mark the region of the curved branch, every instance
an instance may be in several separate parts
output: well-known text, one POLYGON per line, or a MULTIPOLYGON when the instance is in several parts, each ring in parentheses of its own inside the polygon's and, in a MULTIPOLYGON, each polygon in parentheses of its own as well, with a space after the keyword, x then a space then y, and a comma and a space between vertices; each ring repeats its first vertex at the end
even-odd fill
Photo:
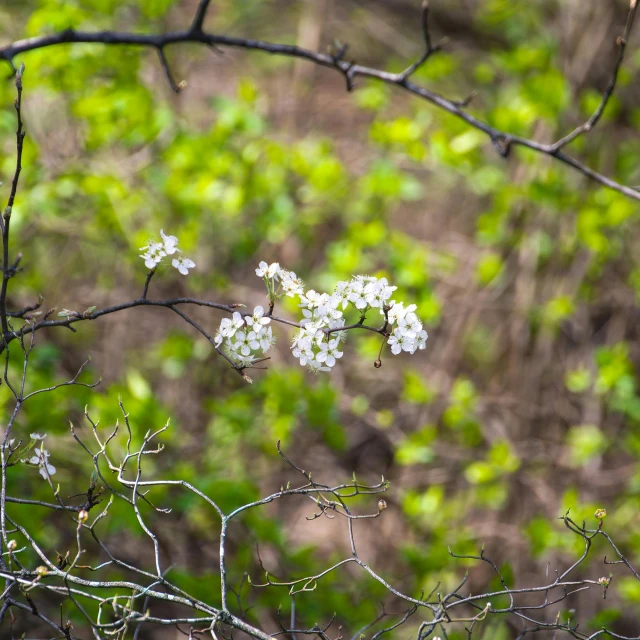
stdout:
MULTIPOLYGON (((238 48, 306 60, 320 66, 335 69, 345 77, 348 91, 352 89, 356 77, 368 78, 399 87, 462 120, 471 127, 486 134, 501 155, 506 158, 513 146, 519 146, 556 159, 598 184, 618 192, 632 199, 640 201, 640 190, 622 184, 590 168, 578 160, 564 153, 561 149, 581 134, 590 130, 598 121, 616 86, 617 74, 622 62, 627 41, 633 24, 637 6, 636 0, 631 0, 624 36, 619 38, 619 53, 609 87, 605 93, 601 106, 587 123, 556 143, 547 144, 499 130, 465 111, 468 101, 454 101, 410 81, 409 76, 439 49, 432 45, 428 29, 428 3, 424 3, 421 22, 426 44, 426 51, 419 60, 400 73, 393 73, 343 60, 344 48, 337 54, 315 52, 298 46, 204 32, 202 28, 209 1, 201 0, 192 26, 187 30, 175 31, 157 34, 148 34, 112 31, 80 31, 69 29, 56 33, 17 41, 0 49, 0 59, 4 60, 14 68, 13 60, 16 56, 31 51, 62 44, 86 43, 133 46, 154 48, 161 53, 161 61, 166 72, 168 68, 162 56, 165 46, 183 43, 200 43, 211 47, 222 46, 238 48)), ((171 81, 174 90, 180 86, 171 81)))

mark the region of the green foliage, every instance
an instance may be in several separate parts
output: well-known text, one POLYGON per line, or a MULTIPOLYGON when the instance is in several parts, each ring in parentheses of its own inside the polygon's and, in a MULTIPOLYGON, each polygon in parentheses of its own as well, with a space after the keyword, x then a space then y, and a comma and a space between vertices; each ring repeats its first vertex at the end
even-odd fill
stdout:
POLYGON ((607 446, 607 439, 598 426, 594 425, 579 425, 571 428, 567 434, 567 441, 571 463, 575 466, 579 467, 589 462, 597 456, 604 452, 607 446))
MULTIPOLYGON (((632 231, 638 220, 638 205, 617 194, 579 181, 562 166, 517 149, 507 163, 495 155, 486 136, 421 102, 404 102, 383 85, 364 81, 349 98, 355 115, 349 136, 311 122, 293 135, 281 114, 275 73, 290 73, 287 60, 255 57, 232 83, 226 74, 208 89, 210 52, 168 51, 177 78, 189 78, 187 90, 175 99, 161 77, 155 52, 92 45, 62 46, 26 54, 28 123, 22 187, 14 216, 15 246, 25 250, 25 270, 12 282, 21 300, 43 292, 51 305, 82 309, 139 291, 145 276, 137 251, 158 228, 177 233, 199 267, 185 286, 179 275, 159 272, 155 292, 190 293, 227 301, 265 303, 252 288, 253 265, 264 256, 280 259, 318 290, 358 272, 385 276, 398 285, 397 299, 413 299, 437 346, 413 369, 385 354, 380 378, 366 376, 381 347, 378 337, 358 336, 359 365, 332 379, 314 379, 291 366, 283 333, 269 371, 251 372, 256 384, 241 387, 214 358, 208 343, 181 329, 143 331, 128 343, 121 362, 102 357, 94 371, 110 370, 98 392, 81 389, 30 399, 18 426, 21 436, 44 430, 62 485, 83 491, 91 472, 90 459, 70 442, 69 419, 83 438, 90 435, 83 414, 85 405, 106 431, 122 420, 118 399, 124 399, 135 438, 172 420, 163 441, 173 446, 149 462, 149 472, 194 483, 229 509, 263 494, 277 460, 276 440, 302 454, 321 449, 330 477, 359 457, 352 452, 364 441, 386 441, 392 472, 416 475, 396 496, 407 533, 398 572, 419 589, 438 580, 453 587, 461 578, 445 547, 474 554, 482 542, 468 523, 513 507, 513 491, 525 491, 558 464, 569 476, 550 504, 531 501, 526 522, 516 522, 535 557, 576 552, 577 546, 553 517, 567 509, 593 524, 594 500, 580 490, 582 475, 640 460, 640 409, 636 347, 627 335, 602 329, 594 319, 602 312, 604 326, 626 292, 640 300, 640 265, 632 231), (537 371, 530 396, 514 409, 509 346, 553 362, 519 360, 537 371), (552 368, 571 348, 573 322, 580 330, 597 326, 577 358, 552 368), (539 434, 561 463, 530 456, 527 439, 539 434), (517 431, 526 414, 540 405, 552 413, 531 421, 526 437, 517 431), (572 404, 598 408, 597 413, 559 411, 572 404), (514 316, 522 323, 513 336, 507 325, 514 316), (460 335, 455 351, 440 346, 460 335), (562 396, 546 405, 549 387, 562 396), (479 300, 490 306, 474 316, 479 300)), ((480 39, 498 33, 500 46, 479 55, 470 45, 433 56, 413 79, 443 94, 462 98, 465 85, 480 91, 469 112, 510 133, 551 140, 593 112, 602 94, 569 85, 562 62, 562 44, 547 27, 558 4, 507 0, 483 0, 472 25, 480 39)), ((0 12, 17 18, 0 29, 7 40, 67 29, 121 28, 147 32, 183 19, 180 4, 169 1, 41 0, 0 12)), ((614 98, 593 135, 577 141, 570 150, 629 184, 639 184, 640 150, 631 131, 640 121, 638 108, 614 98), (607 144, 616 124, 622 127, 615 145, 607 144)), ((251 567, 256 543, 269 546, 283 567, 302 575, 324 566, 313 544, 291 544, 280 513, 247 514, 229 570, 236 581, 251 567)), ((101 341, 101 329, 91 325, 76 335, 52 334, 32 352, 30 382, 35 390, 69 378, 70 367, 101 341)), ((378 584, 336 575, 327 580, 323 594, 302 601, 314 623, 336 612, 354 624, 374 618, 378 584)), ((240 23, 291 41, 294 25, 265 2, 235 3, 224 0, 216 12, 214 25, 222 30, 240 23)), ((194 496, 160 491, 155 497, 181 517, 186 538, 214 545, 220 523, 194 496)), ((632 533, 640 488, 640 477, 634 472, 607 509, 633 555, 640 545, 632 533)), ((13 172, 15 119, 11 84, 0 84, 0 172, 6 186, 13 172)), ((175 582, 199 595, 218 577, 214 569, 200 564, 196 572, 173 569, 175 582)), ((8 491, 51 499, 36 469, 28 468, 20 481, 8 478, 8 491)), ((106 530, 145 537, 130 511, 115 503, 106 530)), ((612 586, 629 605, 640 601, 636 581, 621 579, 612 586)), ((253 594, 259 607, 290 606, 286 592, 253 594)), ((43 517, 36 525, 50 545, 63 544, 64 536, 43 517)), ((613 624, 620 613, 613 609, 594 613, 593 627, 613 624)), ((637 81, 640 57, 634 52, 621 83, 637 81)), ((10 375, 19 375, 20 353, 11 351, 10 375)), ((11 394, 1 385, 0 408, 7 409, 11 394)), ((406 60, 381 61, 394 71, 404 68, 406 60)), ((485 637, 502 638, 505 629, 490 627, 485 637)), ((300 311, 285 300, 282 314, 300 311)), ((368 452, 358 463, 370 473, 368 452)))

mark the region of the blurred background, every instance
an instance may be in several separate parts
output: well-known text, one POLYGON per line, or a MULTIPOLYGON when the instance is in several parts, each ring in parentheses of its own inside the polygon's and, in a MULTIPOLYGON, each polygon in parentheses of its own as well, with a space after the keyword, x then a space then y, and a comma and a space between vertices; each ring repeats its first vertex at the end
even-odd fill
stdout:
MULTIPOLYGON (((85 437, 84 405, 106 430, 118 420, 120 395, 138 436, 172 418, 164 453, 145 464, 149 476, 189 480, 229 510, 296 479, 279 459, 274 445, 279 438, 288 456, 323 482, 390 479, 389 506, 381 518, 356 524, 362 557, 394 584, 411 593, 452 590, 469 568, 472 593, 499 587, 488 566, 452 559, 447 552, 477 553, 482 545, 516 587, 544 584, 548 572, 566 568, 581 551, 581 542, 556 519, 565 512, 595 527, 594 510, 607 508, 606 526, 631 561, 640 561, 639 240, 637 203, 597 186, 553 160, 518 149, 503 161, 481 133, 401 92, 364 80, 349 94, 339 73, 297 61, 225 48, 224 54, 188 44, 167 50, 174 76, 188 84, 179 96, 171 92, 154 50, 67 44, 26 54, 24 113, 27 132, 23 176, 15 213, 13 251, 24 251, 23 272, 11 283, 14 308, 44 295, 45 305, 81 311, 139 297, 146 273, 138 249, 161 228, 177 237, 198 266, 186 279, 170 268, 161 269, 150 286, 153 298, 193 295, 224 303, 265 304, 264 287, 253 271, 260 260, 278 261, 320 291, 359 272, 384 276, 399 287, 397 299, 414 301, 430 335, 426 350, 413 356, 384 354, 382 369, 374 369, 379 339, 349 333, 344 357, 329 376, 313 376, 297 365, 281 328, 268 371, 253 372, 254 385, 245 385, 199 336, 165 310, 135 310, 79 325, 77 335, 61 329, 38 333, 29 382, 35 388, 68 379, 90 353, 92 375, 104 378, 98 391, 70 388, 28 401, 17 433, 45 432, 63 496, 86 491, 92 461, 69 437, 69 419, 85 437)), ((469 110, 500 129, 551 143, 591 115, 606 88, 629 7, 627 0, 432 0, 433 40, 447 36, 450 44, 415 75, 415 80, 456 100, 478 92, 469 110)), ((423 52, 419 0, 214 0, 206 26, 211 31, 290 43, 320 51, 336 41, 350 44, 348 58, 397 72, 423 52)), ((344 522, 323 518, 309 522, 313 504, 292 499, 249 514, 231 528, 229 578, 252 622, 275 632, 279 605, 286 619, 291 602, 286 589, 257 590, 246 583, 261 580, 257 549, 266 568, 279 578, 303 577, 350 553, 344 522)), ((194 0, 3 0, 0 6, 0 44, 68 28, 161 31, 187 27, 197 6, 194 0)), ((216 603, 219 521, 192 495, 158 489, 153 502, 174 509, 171 515, 147 513, 161 537, 163 557, 174 583, 216 603)), ((596 130, 572 144, 570 152, 624 184, 640 185, 640 36, 635 29, 616 93, 596 130)), ((334 612, 346 636, 377 617, 381 601, 400 607, 362 572, 343 570, 296 599, 299 627, 329 620, 334 612)), ((547 611, 596 630, 605 623, 620 634, 637 635, 640 583, 617 567, 603 567, 599 546, 581 576, 616 575, 606 600, 592 589, 547 611)), ((129 509, 116 503, 101 532, 126 560, 152 563, 152 546, 129 509)), ((74 530, 57 517, 15 505, 10 510, 51 553, 72 549, 74 530)), ((15 161, 14 87, 0 82, 0 194, 6 199, 15 161)), ((35 468, 11 476, 9 494, 51 500, 50 491, 35 468)), ((519 623, 495 618, 483 624, 479 637, 499 639, 517 636, 519 623)), ((199 310, 193 315, 212 333, 221 319, 214 311, 199 310)), ((182 638, 175 629, 148 630, 140 638, 182 638)), ((297 319, 299 310, 287 300, 279 312, 297 319)), ((361 499, 356 508, 375 511, 375 499, 361 499)), ((10 396, 3 385, 0 398, 5 415, 10 396)), ((16 623, 16 633, 31 629, 27 620, 16 623)), ((409 622, 395 637, 415 631, 409 622)))

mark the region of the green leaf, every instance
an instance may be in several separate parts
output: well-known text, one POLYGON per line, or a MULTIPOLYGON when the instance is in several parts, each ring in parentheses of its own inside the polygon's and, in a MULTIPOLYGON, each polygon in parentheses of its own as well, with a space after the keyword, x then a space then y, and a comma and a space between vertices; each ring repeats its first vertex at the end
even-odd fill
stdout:
POLYGON ((605 451, 608 444, 607 438, 596 425, 582 425, 571 427, 567 435, 567 446, 569 447, 571 464, 576 467, 580 466, 587 463, 605 451))

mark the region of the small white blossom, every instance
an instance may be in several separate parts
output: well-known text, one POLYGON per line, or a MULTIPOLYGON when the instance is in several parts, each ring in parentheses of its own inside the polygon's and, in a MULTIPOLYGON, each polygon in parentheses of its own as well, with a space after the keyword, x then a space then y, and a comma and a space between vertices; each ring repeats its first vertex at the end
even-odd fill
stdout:
POLYGON ((382 308, 390 298, 396 288, 389 285, 385 277, 380 280, 366 284, 364 288, 364 297, 368 305, 375 308, 382 308))
POLYGON ((279 263, 274 263, 270 264, 270 265, 263 261, 259 262, 259 268, 255 270, 257 276, 265 278, 273 278, 277 279, 280 274, 281 269, 279 263))
POLYGON ((155 268, 159 262, 160 262, 161 258, 157 258, 157 256, 148 252, 139 256, 144 259, 145 265, 150 270, 155 268))
POLYGON ((222 335, 226 337, 230 337, 234 335, 237 330, 244 326, 244 320, 241 313, 236 311, 232 315, 232 319, 225 318, 221 323, 221 330, 224 324, 225 328, 223 331, 222 329, 222 335))
POLYGON ((397 328, 402 330, 403 334, 412 339, 415 339, 418 334, 422 329, 422 324, 414 312, 408 312, 402 317, 398 318, 397 328))
POLYGON ((239 312, 234 312, 231 318, 224 318, 222 319, 217 332, 214 338, 215 345, 219 347, 225 338, 230 338, 241 328, 245 326, 244 320, 242 316, 239 312))
POLYGON ((426 330, 422 329, 418 334, 416 340, 416 344, 418 348, 418 349, 423 350, 426 348, 426 343, 428 338, 428 334, 426 330))
POLYGON ((307 362, 308 370, 315 374, 321 372, 329 372, 331 371, 330 367, 322 366, 323 364, 313 359, 307 362))
POLYGON ((361 280, 354 280, 352 283, 350 288, 349 301, 353 303, 357 309, 365 309, 368 305, 367 298, 367 294, 365 290, 365 283, 361 280))
POLYGON ((163 256, 167 254, 164 251, 164 247, 163 243, 159 243, 152 239, 150 239, 146 245, 140 248, 141 251, 146 251, 146 253, 153 255, 160 254, 161 257, 165 257, 163 256))
POLYGON ((196 265, 191 259, 181 256, 172 260, 172 266, 176 268, 182 275, 188 275, 190 269, 194 268, 196 265))
POLYGON ((48 459, 50 454, 47 450, 41 449, 36 452, 28 461, 31 464, 36 465, 40 467, 39 472, 41 476, 45 479, 50 476, 56 473, 56 469, 53 465, 49 463, 48 459))
POLYGON ((313 361, 313 352, 309 349, 305 350, 299 349, 294 349, 292 352, 294 357, 298 358, 301 366, 304 366, 313 361))
POLYGON ((339 351, 339 340, 334 339, 320 344, 320 352, 316 355, 316 360, 322 363, 326 363, 327 366, 332 367, 336 364, 336 359, 342 358, 343 352, 339 351))
POLYGON ((164 250, 167 255, 171 255, 180 250, 177 247, 178 241, 178 237, 170 235, 166 235, 161 228, 160 233, 163 240, 164 250))
POLYGON ((262 332, 266 325, 268 325, 271 321, 270 317, 264 317, 264 309, 261 305, 254 308, 253 316, 245 316, 246 323, 258 336, 262 332))
POLYGON ((395 356, 403 351, 410 351, 414 350, 414 342, 412 339, 396 329, 393 334, 389 337, 388 344, 391 345, 391 351, 395 356))
POLYGON ((251 351, 259 349, 260 345, 257 339, 257 334, 253 331, 239 331, 234 335, 235 342, 229 342, 232 349, 237 350, 244 356, 250 355, 251 351))
POLYGON ((42 435, 42 434, 35 433, 31 433, 30 436, 31 439, 36 441, 41 440, 43 440, 46 436, 46 434, 42 435))
POLYGON ((267 353, 270 348, 275 345, 276 341, 275 337, 273 336, 272 329, 269 325, 268 327, 264 328, 259 337, 260 348, 262 349, 263 353, 267 353))
POLYGON ((281 270, 280 273, 282 290, 286 296, 291 297, 298 295, 300 296, 304 294, 304 284, 302 280, 297 277, 295 273, 291 271, 281 270))
POLYGON ((313 290, 309 290, 307 293, 300 296, 301 304, 298 306, 305 307, 308 309, 313 309, 320 304, 320 294, 313 290))
POLYGON ((346 309, 349 304, 349 297, 351 293, 351 287, 349 282, 345 281, 339 281, 336 286, 336 289, 333 295, 334 299, 337 301, 336 308, 340 305, 342 305, 342 310, 346 309))
POLYGON ((323 319, 313 320, 315 321, 310 320, 304 321, 301 324, 300 335, 308 337, 311 340, 317 342, 322 340, 324 334, 322 330, 325 326, 325 323, 323 319))

